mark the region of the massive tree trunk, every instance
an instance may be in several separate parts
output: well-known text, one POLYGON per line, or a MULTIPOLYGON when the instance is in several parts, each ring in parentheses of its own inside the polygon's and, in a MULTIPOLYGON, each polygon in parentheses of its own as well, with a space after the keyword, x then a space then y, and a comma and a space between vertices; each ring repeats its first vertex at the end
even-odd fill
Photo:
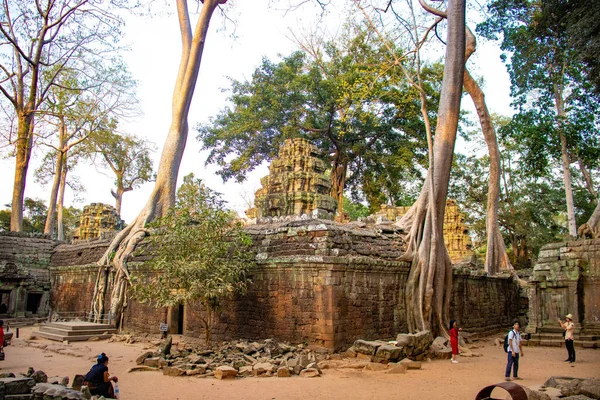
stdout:
POLYGON ((430 329, 434 335, 447 334, 447 328, 452 280, 452 265, 443 240, 443 220, 451 167, 457 130, 462 91, 465 54, 465 0, 450 0, 447 7, 448 31, 444 71, 435 137, 428 175, 419 198, 399 224, 410 229, 407 239, 408 249, 404 257, 412 261, 405 292, 408 328, 410 332, 430 329))
POLYGON ((27 174, 33 143, 33 113, 21 111, 18 111, 18 121, 15 162, 15 170, 13 191, 11 207, 11 218, 10 231, 20 232, 23 228, 23 205, 27 174))
POLYGON ((571 160, 568 153, 567 140, 563 127, 563 123, 562 120, 566 119, 566 113, 564 109, 563 90, 561 85, 554 84, 555 105, 559 119, 559 134, 561 146, 561 155, 563 174, 563 180, 565 188, 565 192, 567 208, 568 230, 570 236, 575 237, 577 236, 577 230, 575 216, 575 211, 572 186, 572 181, 570 169, 571 160))
POLYGON ((580 226, 578 233, 578 237, 586 237, 598 239, 600 238, 600 201, 596 206, 594 211, 587 222, 580 226))
MULTIPOLYGON (((488 274, 493 275, 498 273, 500 269, 509 270, 513 269, 507 254, 505 244, 499 228, 498 219, 498 206, 500 191, 500 155, 498 147, 497 138, 485 100, 485 96, 479 85, 472 77, 465 67, 464 76, 464 87, 471 97, 476 108, 482 130, 488 150, 490 160, 488 190, 486 223, 487 245, 485 264, 485 269, 488 274)), ((467 50, 466 59, 476 50, 476 40, 469 28, 466 29, 467 45, 467 50)))
POLYGON ((112 266, 114 273, 108 321, 120 327, 126 300, 127 288, 130 283, 127 262, 137 245, 146 235, 145 225, 156 218, 164 216, 175 201, 176 183, 180 164, 188 134, 188 114, 197 79, 209 24, 212 15, 218 4, 223 4, 227 0, 205 0, 193 35, 186 0, 177 0, 177 8, 182 40, 182 54, 172 100, 172 120, 161 157, 155 186, 149 200, 134 221, 116 236, 99 262, 99 270, 92 305, 91 316, 96 322, 103 319, 105 297, 109 270, 112 266))

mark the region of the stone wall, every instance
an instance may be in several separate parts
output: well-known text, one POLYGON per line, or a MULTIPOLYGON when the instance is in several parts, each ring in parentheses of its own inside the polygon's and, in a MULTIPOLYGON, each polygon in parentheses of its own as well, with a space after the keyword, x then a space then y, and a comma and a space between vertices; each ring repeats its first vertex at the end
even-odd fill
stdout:
POLYGON ((32 269, 47 269, 51 263, 51 255, 58 242, 44 238, 39 238, 0 233, 0 260, 9 263, 13 263, 25 268, 32 269))
POLYGON ((552 328, 557 326, 556 318, 563 318, 568 313, 573 314, 573 322, 585 332, 593 333, 600 332, 600 239, 591 239, 554 243, 542 247, 536 264, 533 270, 533 274, 529 290, 530 304, 530 323, 527 328, 531 333, 540 332, 547 328, 552 328))
POLYGON ((24 234, 2 233, 0 237, 0 313, 3 318, 8 317, 43 316, 47 315, 49 308, 50 277, 49 270, 51 263, 51 254, 58 242, 45 238, 34 237, 24 234))
MULTIPOLYGON (((252 275, 253 283, 246 294, 225 303, 218 315, 213 331, 213 340, 240 338, 257 339, 272 337, 293 342, 308 342, 331 348, 345 348, 357 339, 394 338, 398 332, 406 332, 404 289, 410 265, 397 259, 406 246, 392 226, 384 227, 389 231, 375 231, 361 228, 359 224, 340 224, 330 221, 312 221, 308 220, 246 227, 254 237, 259 262, 252 275)), ((508 326, 518 313, 519 301, 518 289, 510 278, 490 278, 457 272, 454 281, 452 312, 465 329, 476 332, 487 331, 508 326)), ((158 324, 168 322, 170 333, 176 333, 180 326, 185 335, 204 338, 204 328, 201 322, 203 311, 199 304, 185 304, 180 317, 178 307, 156 309, 129 299, 124 322, 124 329, 158 334, 158 324)), ((53 268, 53 301, 58 312, 84 310, 89 311, 97 267, 93 266, 53 268)), ((83 257, 103 253, 91 247, 105 248, 105 243, 97 241, 89 244, 90 248, 60 247, 54 260, 77 260, 73 256, 83 257)), ((138 277, 149 276, 142 263, 131 264, 138 277)))

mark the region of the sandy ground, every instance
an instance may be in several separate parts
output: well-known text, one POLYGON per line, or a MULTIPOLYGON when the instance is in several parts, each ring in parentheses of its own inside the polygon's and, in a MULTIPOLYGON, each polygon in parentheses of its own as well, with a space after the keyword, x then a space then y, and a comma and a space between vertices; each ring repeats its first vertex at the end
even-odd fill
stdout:
MULTIPOLYGON (((20 339, 14 339, 13 344, 5 349, 7 360, 0 362, 1 371, 26 372, 29 367, 42 370, 49 376, 68 376, 71 380, 75 374, 85 374, 94 362, 98 353, 105 352, 110 358, 109 371, 118 376, 122 400, 164 399, 169 400, 204 399, 326 399, 330 400, 341 399, 474 399, 478 391, 485 386, 503 381, 506 356, 502 349, 494 346, 492 339, 480 341, 474 352, 482 353, 482 357, 459 358, 460 363, 452 365, 449 360, 424 361, 422 370, 410 370, 403 374, 387 374, 380 372, 344 369, 324 370, 324 376, 317 378, 258 378, 252 377, 226 381, 209 378, 164 376, 159 372, 127 372, 135 363, 135 359, 149 348, 149 344, 100 341, 78 342, 67 345, 38 338, 29 345, 23 340, 31 337, 32 328, 20 328, 20 339), (35 347, 40 345, 47 345, 46 350, 35 347)), ((551 376, 600 377, 600 350, 586 349, 577 349, 577 364, 565 363, 566 351, 561 348, 532 347, 524 349, 519 375, 524 379, 518 383, 530 387, 541 384, 551 376)), ((507 395, 503 390, 495 390, 493 397, 503 398, 507 395)))

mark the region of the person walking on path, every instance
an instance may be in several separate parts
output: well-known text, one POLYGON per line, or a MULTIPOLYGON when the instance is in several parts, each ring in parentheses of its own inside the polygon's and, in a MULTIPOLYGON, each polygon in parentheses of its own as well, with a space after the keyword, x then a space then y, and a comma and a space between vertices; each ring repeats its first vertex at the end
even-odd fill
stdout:
POLYGON ((567 362, 574 363, 576 360, 576 355, 574 347, 574 331, 575 327, 572 321, 572 314, 568 314, 565 318, 567 319, 563 322, 559 318, 558 321, 562 328, 565 329, 564 337, 565 341, 565 345, 568 353, 568 359, 564 361, 567 362))
POLYGON ((509 332, 508 337, 508 360, 505 373, 505 380, 510 382, 511 378, 510 379, 511 367, 513 371, 513 380, 519 380, 523 379, 518 375, 519 360, 523 353, 521 345, 521 335, 519 331, 520 327, 519 322, 515 321, 513 325, 513 329, 509 332))
POLYGON ((457 327, 457 323, 455 320, 451 320, 450 323, 450 332, 449 330, 450 337, 450 341, 451 345, 452 353, 451 363, 455 364, 459 362, 456 359, 459 353, 458 343, 458 339, 459 331, 463 330, 462 329, 457 327))

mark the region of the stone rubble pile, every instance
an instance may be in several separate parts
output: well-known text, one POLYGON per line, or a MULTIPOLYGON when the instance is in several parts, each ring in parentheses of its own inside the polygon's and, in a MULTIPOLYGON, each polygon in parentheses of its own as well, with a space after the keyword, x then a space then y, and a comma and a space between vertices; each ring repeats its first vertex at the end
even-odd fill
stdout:
POLYGON ((213 376, 218 379, 252 376, 269 377, 273 376, 282 377, 288 377, 295 375, 302 377, 319 377, 322 373, 319 363, 331 357, 326 349, 308 349, 303 345, 293 346, 268 339, 258 342, 241 341, 236 343, 226 343, 215 349, 196 350, 190 347, 182 350, 171 348, 172 343, 170 337, 158 351, 149 351, 141 355, 135 362, 141 367, 135 367, 131 371, 155 370, 160 368, 164 375, 175 376, 189 376, 208 377, 213 376))
POLYGON ((68 387, 69 381, 68 377, 49 377, 41 370, 35 371, 31 366, 26 374, 7 372, 0 373, 0 399, 30 400, 77 400, 104 399, 91 395, 87 386, 82 386, 83 382, 83 375, 75 375, 72 387, 68 387))
POLYGON ((600 379, 583 379, 571 377, 557 377, 553 376, 547 380, 544 384, 538 386, 524 387, 529 399, 534 400, 549 400, 556 399, 585 400, 600 399, 600 379))
MULTIPOLYGON (((442 359, 451 359, 451 347, 448 339, 443 337, 438 337, 434 339, 432 335, 429 331, 422 331, 415 334, 398 334, 396 341, 386 341, 378 340, 372 341, 360 340, 356 340, 352 347, 346 351, 345 355, 350 358, 355 357, 375 363, 381 363, 385 364, 400 361, 405 364, 409 361, 418 362, 433 358, 442 359)), ((468 332, 464 336, 459 338, 459 344, 461 348, 461 356, 472 357, 477 357, 481 354, 472 352, 467 347, 467 342, 470 342, 468 332)))

